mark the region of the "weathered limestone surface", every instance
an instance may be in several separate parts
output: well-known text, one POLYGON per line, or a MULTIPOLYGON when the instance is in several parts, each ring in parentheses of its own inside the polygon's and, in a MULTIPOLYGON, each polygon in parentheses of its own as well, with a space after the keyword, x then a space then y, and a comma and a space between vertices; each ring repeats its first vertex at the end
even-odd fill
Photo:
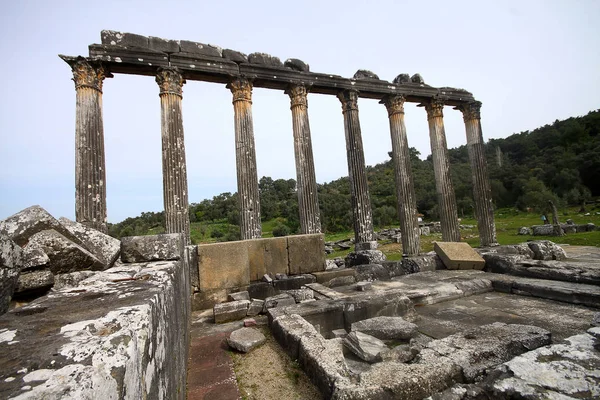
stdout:
POLYGON ((20 247, 13 241, 7 237, 0 234, 0 315, 6 312, 8 309, 12 296, 17 285, 17 281, 21 270, 22 258, 22 252, 20 247))
POLYGON ((348 166, 354 221, 355 244, 367 243, 375 240, 373 229, 373 225, 372 212, 369 192, 366 175, 364 153, 358 111, 358 95, 357 91, 349 90, 338 92, 338 97, 342 104, 346 142, 348 166))
POLYGON ((38 270, 32 271, 22 272, 18 279, 16 288, 15 289, 15 293, 25 293, 33 291, 43 290, 47 290, 51 288, 54 284, 54 275, 51 271, 45 270, 38 270))
POLYGON ((385 105, 388 111, 392 144, 392 157, 394 165, 395 175, 396 192, 398 200, 398 210, 400 221, 401 237, 403 252, 406 255, 418 255, 420 248, 420 231, 417 216, 416 198, 412 176, 409 149, 404 118, 404 104, 405 98, 402 96, 389 96, 382 101, 385 105))
POLYGON ((460 235, 456 202, 451 176, 449 159, 443 120, 443 112, 444 102, 438 99, 434 99, 424 105, 427 112, 435 180, 439 207, 443 241, 450 242, 456 242, 460 241, 460 235))
POLYGON ((380 316, 356 322, 351 325, 351 331, 358 331, 375 337, 384 340, 408 340, 418 334, 417 325, 407 321, 400 317, 390 317, 380 316))
POLYGON ((160 89, 161 111, 162 161, 163 173, 163 196, 165 212, 166 228, 167 233, 184 233, 185 244, 190 244, 189 234, 190 230, 189 224, 187 172, 186 165, 182 108, 182 87, 185 81, 179 71, 175 68, 162 68, 157 71, 156 81, 160 89))
POLYGON ((388 350, 388 348, 384 342, 373 336, 359 331, 352 331, 344 338, 343 342, 345 346, 361 359, 370 363, 378 362, 382 360, 380 353, 388 350))
POLYGON ((181 260, 141 264, 127 264, 116 269, 98 273, 87 279, 85 285, 51 292, 23 307, 14 309, 0 317, 0 398, 53 399, 135 398, 158 399, 166 398, 185 399, 186 387, 187 355, 189 340, 189 302, 180 300, 189 298, 190 292, 188 269, 181 260), (113 281, 102 277, 108 274, 130 276, 128 280, 113 281))
POLYGON ((198 245, 198 255, 200 286, 201 291, 216 289, 235 288, 244 286, 250 284, 248 252, 246 247, 237 242, 221 243, 202 245, 198 245))
POLYGON ((385 255, 381 251, 377 250, 362 250, 349 253, 344 260, 346 267, 351 267, 359 265, 372 264, 379 264, 386 260, 385 255))
POLYGON ((213 312, 214 318, 215 323, 221 323, 238 320, 246 317, 250 302, 249 300, 238 300, 225 303, 216 304, 213 308, 213 312))
POLYGON ((539 260, 563 260, 567 258, 566 253, 561 247, 550 241, 546 240, 537 241, 527 242, 527 244, 534 254, 532 258, 539 260))
POLYGON ((70 220, 62 216, 58 221, 74 236, 78 238, 84 248, 85 248, 93 254, 108 268, 112 267, 119 255, 121 245, 119 240, 111 237, 99 231, 82 224, 70 220))
POLYGON ((240 227, 242 240, 260 238, 262 233, 260 210, 260 204, 253 125, 251 103, 252 105, 252 83, 246 79, 235 79, 227 85, 233 95, 233 100, 235 124, 235 138, 236 160, 238 193, 240 208, 240 227))
POLYGON ((386 280, 390 280, 390 275, 388 270, 380 264, 364 264, 353 267, 356 271, 356 280, 361 281, 386 280))
POLYGON ((266 341, 266 337, 261 332, 256 329, 245 327, 239 329, 232 332, 227 340, 230 347, 241 352, 246 353, 261 345, 266 341))
POLYGON ((311 234, 309 235, 295 235, 287 237, 289 262, 289 274, 304 274, 325 270, 324 234, 311 234))
POLYGON ((273 238, 255 239, 242 242, 244 243, 236 242, 240 245, 246 244, 248 250, 249 268, 249 277, 250 281, 255 281, 259 280, 266 274, 274 275, 278 273, 289 273, 288 242, 286 237, 273 238))
MULTIPOLYGON (((321 233, 320 215, 317 194, 317 190, 309 120, 308 116, 307 91, 306 86, 294 85, 286 92, 290 97, 292 114, 297 183, 297 187, 301 233, 306 234, 321 233)), ((289 61, 295 66, 299 60, 292 61, 288 60, 286 66, 289 61)))
POLYGON ((139 236, 123 237, 121 240, 121 261, 127 263, 132 263, 153 261, 166 260, 179 260, 183 254, 183 248, 185 239, 182 234, 176 233, 164 234, 144 236, 139 236))
POLYGON ((55 230, 46 230, 37 233, 30 237, 28 242, 26 248, 34 248, 41 249, 48 257, 50 261, 47 268, 54 274, 63 273, 67 273, 82 270, 103 270, 107 267, 91 253, 82 247, 67 238, 55 230))
POLYGON ((468 152, 471 166, 473 189, 475 204, 475 212, 478 222, 478 228, 481 246, 494 246, 498 244, 496 236, 493 203, 485 153, 485 145, 482 134, 480 111, 481 105, 480 101, 474 101, 457 107, 463 114, 466 130, 468 152))

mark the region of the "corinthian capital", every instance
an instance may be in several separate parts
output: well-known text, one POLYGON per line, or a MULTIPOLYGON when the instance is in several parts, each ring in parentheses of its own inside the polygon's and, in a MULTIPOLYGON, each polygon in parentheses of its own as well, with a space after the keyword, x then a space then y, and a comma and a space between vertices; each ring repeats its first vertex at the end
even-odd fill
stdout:
POLYGON ((307 107, 307 97, 308 91, 305 86, 301 85, 292 85, 284 92, 289 95, 291 102, 291 107, 302 106, 307 107))
POLYGON ((176 68, 172 67, 168 67, 166 68, 159 68, 156 77, 156 81, 159 86, 160 91, 160 95, 165 94, 174 94, 182 98, 182 87, 185 82, 180 72, 176 68))
POLYGON ((337 97, 341 101, 342 105, 342 109, 344 113, 348 111, 354 110, 358 110, 358 106, 357 102, 358 98, 358 91, 354 90, 345 90, 338 92, 337 97))
POLYGON ((71 64, 73 75, 73 80, 75 83, 75 88, 78 89, 84 87, 88 87, 102 92, 103 81, 107 76, 111 76, 106 70, 102 64, 98 63, 92 63, 82 58, 79 59, 71 64))
POLYGON ((234 103, 238 101, 244 101, 251 102, 252 96, 252 83, 248 79, 242 78, 238 78, 227 84, 227 88, 229 88, 233 95, 233 101, 234 103))
POLYGON ((472 120, 481 118, 480 111, 482 104, 480 101, 472 101, 474 102, 464 103, 454 108, 460 110, 463 114, 463 118, 465 122, 472 120))
POLYGON ((400 113, 400 114, 404 114, 404 104, 405 100, 404 96, 400 95, 387 95, 379 102, 385 105, 388 112, 388 116, 392 117, 392 115, 400 113))
POLYGON ((433 98, 430 102, 424 104, 429 119, 436 117, 443 117, 443 110, 444 104, 443 100, 437 98, 433 98))

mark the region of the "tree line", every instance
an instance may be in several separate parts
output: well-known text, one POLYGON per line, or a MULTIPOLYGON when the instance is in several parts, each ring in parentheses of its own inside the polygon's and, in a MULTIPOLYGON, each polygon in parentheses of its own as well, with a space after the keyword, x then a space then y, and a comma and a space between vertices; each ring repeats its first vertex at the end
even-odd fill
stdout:
MULTIPOLYGON (((514 207, 519 209, 545 213, 549 199, 559 207, 576 204, 585 209, 585 203, 600 195, 600 109, 583 116, 555 122, 536 129, 515 134, 503 139, 491 139, 486 144, 486 155, 494 204, 496 208, 514 207)), ((299 231, 297 188, 295 179, 275 179, 263 176, 259 182, 261 217, 264 222, 276 219, 280 221, 273 230, 276 234, 293 234, 299 231)), ((398 224, 396 192, 393 165, 391 158, 382 163, 366 167, 375 226, 381 227, 398 224)), ((325 232, 338 232, 352 230, 353 220, 348 176, 330 182, 317 185, 322 227, 325 232)), ((426 219, 435 220, 439 218, 432 160, 430 156, 422 160, 416 148, 410 148, 410 157, 418 210, 426 219)), ((448 150, 459 217, 473 216, 474 209, 471 175, 467 145, 448 150)), ((226 222, 232 225, 239 225, 237 194, 228 192, 189 205, 190 222, 226 222)), ((109 233, 116 237, 153 233, 164 231, 164 212, 146 212, 135 218, 129 218, 117 224, 109 224, 109 233)), ((223 232, 224 239, 235 240, 237 235, 233 232, 223 232)))

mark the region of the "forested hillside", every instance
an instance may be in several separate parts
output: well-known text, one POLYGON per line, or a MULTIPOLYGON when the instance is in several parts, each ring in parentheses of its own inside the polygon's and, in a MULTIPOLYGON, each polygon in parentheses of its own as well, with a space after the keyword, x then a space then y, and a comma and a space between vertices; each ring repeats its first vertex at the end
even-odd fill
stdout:
MULTIPOLYGON (((551 200, 560 207, 575 204, 585 207, 585 202, 600 195, 600 110, 595 110, 582 117, 574 117, 529 131, 514 134, 504 139, 492 139, 487 142, 486 149, 494 203, 497 208, 512 207, 544 213, 547 201, 551 200)), ((297 232, 299 227, 296 182, 292 179, 287 180, 264 177, 259 180, 262 221, 276 221, 273 234, 288 234, 297 232)), ((344 177, 331 182, 318 185, 318 190, 323 228, 326 232, 346 231, 352 229, 352 212, 348 178, 344 177)), ((375 226, 397 225, 396 201, 393 166, 390 158, 383 163, 367 167, 368 178, 375 226)), ((427 219, 438 219, 436 194, 431 156, 422 161, 417 150, 411 147, 411 159, 418 209, 427 219)), ((190 205, 190 221, 195 222, 226 222, 231 225, 238 224, 237 193, 224 193, 190 205)), ((449 150, 452 176, 460 217, 473 215, 471 176, 467 146, 449 150)), ((110 225, 110 234, 116 237, 154 233, 164 230, 164 214, 151 212, 110 225)), ((235 229, 226 229, 210 233, 226 240, 233 240, 238 237, 235 229)))

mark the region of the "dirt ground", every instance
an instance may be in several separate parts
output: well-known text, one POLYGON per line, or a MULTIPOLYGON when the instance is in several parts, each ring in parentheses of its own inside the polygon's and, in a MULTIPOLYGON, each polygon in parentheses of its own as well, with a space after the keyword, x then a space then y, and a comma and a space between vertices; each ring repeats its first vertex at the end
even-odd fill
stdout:
POLYGON ((231 352, 234 363, 234 369, 238 383, 239 390, 244 400, 317 400, 323 398, 317 388, 313 385, 297 363, 286 354, 272 336, 268 328, 264 326, 259 328, 265 335, 267 339, 266 343, 258 348, 246 354, 231 352))

